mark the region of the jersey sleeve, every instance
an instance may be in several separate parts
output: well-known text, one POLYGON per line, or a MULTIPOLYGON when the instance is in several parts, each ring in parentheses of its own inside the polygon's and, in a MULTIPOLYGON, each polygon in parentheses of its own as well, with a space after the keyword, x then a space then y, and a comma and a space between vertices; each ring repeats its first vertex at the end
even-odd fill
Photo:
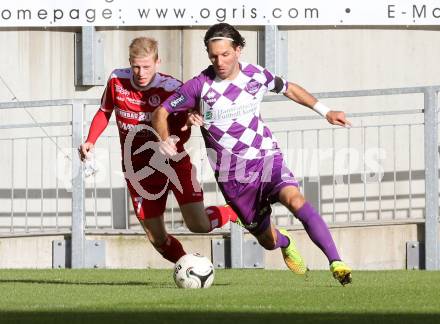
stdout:
POLYGON ((200 100, 201 88, 201 84, 202 84, 198 78, 193 78, 185 83, 172 95, 163 103, 163 107, 170 113, 183 112, 188 110, 197 106, 200 100))
POLYGON ((265 70, 264 68, 263 73, 265 75, 266 79, 265 85, 269 91, 277 93, 283 93, 287 91, 288 83, 287 81, 280 77, 273 74, 273 73, 266 69, 265 70))
POLYGON ((104 92, 101 99, 101 104, 100 108, 103 112, 110 113, 112 112, 114 108, 115 88, 113 83, 113 79, 111 75, 109 79, 107 82, 107 84, 104 92))
POLYGON ((106 87, 101 98, 101 103, 100 107, 94 117, 91 124, 86 142, 90 142, 94 144, 105 129, 108 124, 114 108, 113 99, 114 89, 112 75, 108 79, 106 87))

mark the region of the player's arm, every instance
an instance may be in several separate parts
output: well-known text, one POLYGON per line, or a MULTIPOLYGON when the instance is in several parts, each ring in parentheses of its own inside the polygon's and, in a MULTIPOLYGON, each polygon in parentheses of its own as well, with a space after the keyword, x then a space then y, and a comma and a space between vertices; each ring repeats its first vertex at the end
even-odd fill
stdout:
POLYGON ((174 141, 170 137, 168 126, 168 119, 169 113, 163 106, 159 106, 159 107, 155 109, 152 115, 152 126, 158 134, 159 138, 159 146, 162 152, 163 153, 170 156, 177 154, 177 148, 174 141))
POLYGON ((167 119, 170 113, 187 111, 195 107, 199 99, 199 95, 201 91, 201 84, 196 77, 188 81, 175 93, 169 97, 167 99, 164 103, 153 112, 152 121, 152 126, 158 134, 160 142, 159 146, 165 154, 174 155, 177 153, 177 149, 175 145, 176 141, 170 137, 167 119))
POLYGON ((284 93, 285 96, 294 101, 300 104, 312 109, 322 116, 326 118, 329 123, 342 126, 347 127, 351 126, 351 123, 347 120, 343 111, 335 111, 328 108, 305 89, 298 85, 290 82, 288 82, 286 91, 284 93))
POLYGON ((114 107, 113 102, 113 87, 111 83, 111 77, 107 84, 106 90, 105 90, 101 99, 101 105, 94 117, 90 126, 88 136, 85 143, 81 144, 78 149, 80 157, 82 161, 86 158, 87 154, 92 151, 97 140, 102 133, 106 128, 108 124, 114 107))

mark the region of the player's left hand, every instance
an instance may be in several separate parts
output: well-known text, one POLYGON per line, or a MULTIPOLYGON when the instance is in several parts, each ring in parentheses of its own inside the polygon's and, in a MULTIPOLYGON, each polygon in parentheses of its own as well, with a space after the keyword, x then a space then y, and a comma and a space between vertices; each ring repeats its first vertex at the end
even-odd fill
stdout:
POLYGON ((180 140, 178 136, 173 135, 169 137, 164 141, 160 141, 159 144, 159 149, 160 153, 161 153, 168 157, 172 157, 178 154, 177 150, 176 143, 180 140))
POLYGON ((342 111, 334 111, 332 110, 327 113, 326 118, 330 124, 337 125, 349 128, 351 127, 351 122, 347 120, 344 112, 342 111))

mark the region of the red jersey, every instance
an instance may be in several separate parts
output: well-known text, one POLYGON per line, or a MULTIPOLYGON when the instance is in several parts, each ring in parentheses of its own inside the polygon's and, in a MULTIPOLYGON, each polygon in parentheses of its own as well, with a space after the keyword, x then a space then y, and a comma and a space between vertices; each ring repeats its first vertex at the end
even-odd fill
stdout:
MULTIPOLYGON (((170 76, 157 72, 149 85, 144 87, 140 87, 133 82, 132 73, 131 68, 125 69, 117 69, 113 71, 107 83, 107 86, 102 98, 100 109, 106 113, 115 111, 116 120, 119 132, 121 145, 121 149, 124 150, 124 145, 128 132, 138 125, 147 125, 151 127, 152 113, 159 106, 182 85, 182 82, 170 76)), ((149 130, 144 129, 136 132, 131 151, 132 152, 132 161, 141 163, 145 165, 149 160, 153 152, 148 149, 140 154, 133 155, 133 154, 140 146, 148 141, 158 141, 158 137, 149 130)), ((177 144, 177 148, 179 152, 184 150, 183 145, 188 139, 190 135, 190 130, 183 132, 179 129, 185 125, 187 118, 187 114, 178 113, 174 114, 169 115, 168 122, 170 134, 178 136, 180 140, 177 144)))

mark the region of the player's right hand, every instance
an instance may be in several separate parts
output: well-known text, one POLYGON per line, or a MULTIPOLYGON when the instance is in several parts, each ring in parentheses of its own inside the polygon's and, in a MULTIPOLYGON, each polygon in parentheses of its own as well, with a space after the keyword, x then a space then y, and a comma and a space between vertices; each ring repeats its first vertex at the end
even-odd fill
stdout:
POLYGON ((85 143, 81 144, 79 148, 78 147, 79 156, 82 162, 83 161, 84 161, 89 153, 93 150, 95 144, 88 142, 85 143))
POLYGON ((351 127, 351 122, 347 120, 344 112, 342 111, 334 111, 332 110, 327 113, 326 118, 328 122, 334 125, 337 125, 349 128, 351 127))
POLYGON ((185 131, 189 129, 192 126, 203 126, 203 117, 196 111, 190 111, 188 114, 188 118, 186 123, 181 129, 181 131, 185 131))

